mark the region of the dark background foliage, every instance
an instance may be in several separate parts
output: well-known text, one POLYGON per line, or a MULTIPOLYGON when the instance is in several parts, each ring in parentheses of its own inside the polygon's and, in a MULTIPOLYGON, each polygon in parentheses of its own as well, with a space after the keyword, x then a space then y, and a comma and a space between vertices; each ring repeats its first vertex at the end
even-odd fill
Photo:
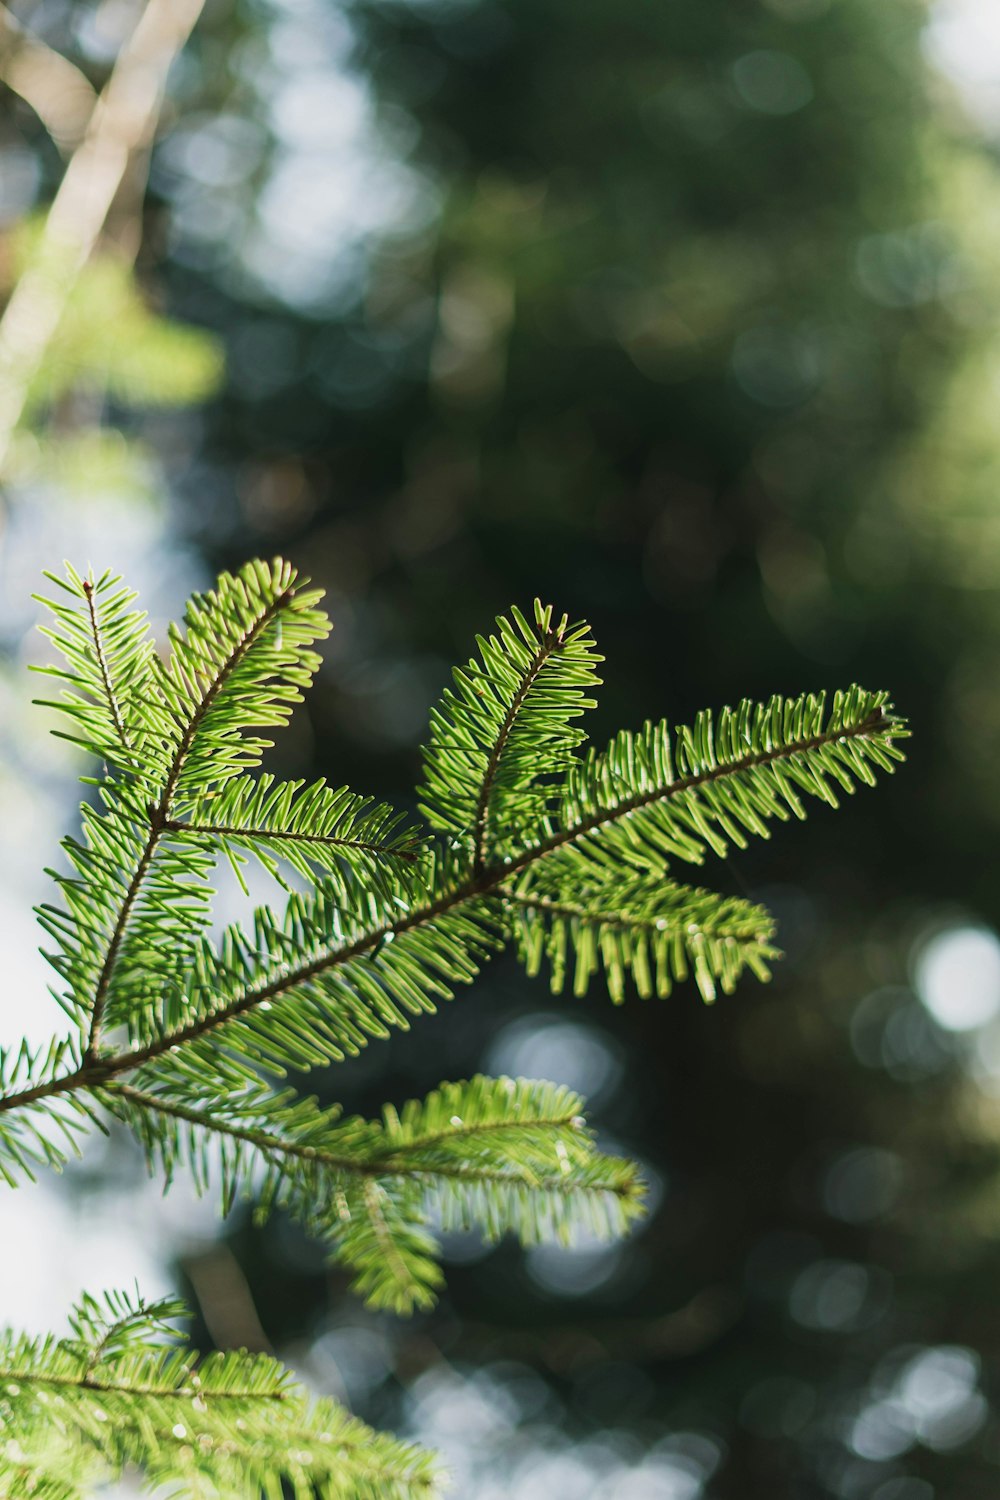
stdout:
MULTIPOLYGON (((925 8, 908 0, 501 1, 284 5, 219 0, 206 11, 177 79, 146 196, 141 279, 171 314, 216 332, 228 354, 225 386, 199 413, 143 421, 170 478, 174 527, 215 568, 280 550, 328 588, 336 629, 323 674, 273 764, 411 803, 427 707, 495 612, 539 594, 593 624, 608 664, 592 735, 749 696, 844 685, 888 686, 915 728, 911 760, 893 782, 731 859, 711 878, 774 907, 786 957, 769 989, 752 985, 707 1010, 689 989, 664 1002, 553 1001, 504 962, 436 1018, 313 1081, 325 1097, 365 1112, 486 1066, 546 1071, 590 1089, 601 1134, 646 1162, 656 1189, 649 1223, 619 1251, 548 1256, 450 1243, 449 1289, 436 1312, 405 1326, 360 1315, 308 1245, 279 1222, 257 1232, 243 1219, 181 1267, 200 1309, 201 1338, 289 1347, 319 1381, 343 1381, 362 1416, 445 1442, 467 1495, 610 1494, 614 1454, 639 1466, 625 1496, 906 1500, 993 1495, 1000 1461, 997 1049, 988 986, 1000 895, 991 851, 1000 814, 995 403, 997 177, 992 158, 924 57, 925 8), (296 261, 275 185, 289 169, 289 110, 300 147, 317 67, 351 81, 369 103, 370 170, 354 183, 356 231, 325 248, 310 209, 333 193, 318 146, 297 167, 311 255, 296 261), (961 988, 988 993, 978 1027, 963 1019, 961 988), (950 1027, 932 985, 957 997, 950 1027)), ((35 6, 35 20, 62 37, 71 11, 35 6)))

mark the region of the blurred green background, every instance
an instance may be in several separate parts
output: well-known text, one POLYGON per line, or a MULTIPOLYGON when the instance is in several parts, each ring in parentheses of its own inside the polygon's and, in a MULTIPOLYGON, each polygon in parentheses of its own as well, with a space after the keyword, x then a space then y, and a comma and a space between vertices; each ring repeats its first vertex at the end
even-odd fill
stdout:
MULTIPOLYGON (((539 595, 592 622, 608 663, 593 735, 750 696, 861 683, 889 690, 914 727, 911 759, 892 783, 735 857, 711 877, 774 908, 786 957, 773 981, 704 1009, 691 987, 664 1003, 554 1000, 504 962, 436 1019, 310 1081, 325 1097, 366 1112, 482 1068, 564 1080, 588 1094, 603 1143, 638 1155, 653 1185, 654 1213, 627 1244, 568 1252, 446 1239, 449 1290, 435 1313, 406 1323, 365 1313, 292 1227, 155 1204, 124 1141, 90 1155, 62 1189, 2 1203, 1 1314, 56 1324, 76 1284, 178 1277, 195 1304, 200 1342, 274 1348, 365 1417, 443 1448, 462 1500, 979 1500, 1000 1486, 1000 665, 1000 13, 983 0, 353 0, 209 0, 170 75, 153 146, 138 149, 31 389, 3 474, 0 600, 5 731, 0 774, 0 913, 18 981, 0 1003, 3 1040, 48 1021, 26 902, 71 810, 76 760, 43 742, 22 665, 37 655, 29 593, 62 557, 128 572, 162 621, 219 567, 281 551, 326 586, 336 627, 316 689, 272 758, 283 774, 318 775, 409 804, 428 707, 496 612, 539 595), (58 1270, 47 1245, 72 1232, 81 1258, 58 1270)), ((24 87, 25 37, 0 31, 0 283, 9 290, 37 253, 40 225, 73 148, 46 129, 39 82, 24 87)), ((117 1, 20 0, 15 18, 101 89, 141 8, 117 1)))

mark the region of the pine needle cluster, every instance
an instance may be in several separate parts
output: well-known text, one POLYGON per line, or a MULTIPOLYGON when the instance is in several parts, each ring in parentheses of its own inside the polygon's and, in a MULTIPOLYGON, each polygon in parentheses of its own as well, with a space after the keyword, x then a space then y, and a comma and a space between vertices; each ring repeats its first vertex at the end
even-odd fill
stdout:
MULTIPOLYGON (((319 1239, 369 1305, 403 1314, 432 1306, 443 1282, 433 1224, 533 1242, 625 1234, 642 1210, 643 1185, 633 1162, 598 1151, 579 1096, 550 1082, 474 1077, 364 1121, 295 1091, 286 1078, 343 1059, 447 1000, 509 943, 532 975, 545 968, 552 991, 582 993, 598 974, 618 1002, 631 982, 641 996, 664 995, 690 975, 706 1001, 732 990, 745 969, 763 979, 775 954, 772 918, 758 905, 682 882, 675 871, 803 814, 809 797, 830 803, 899 761, 904 727, 882 694, 859 690, 740 706, 675 730, 660 722, 584 753, 582 727, 601 661, 589 631, 537 603, 530 618, 511 610, 433 710, 418 800, 423 823, 345 787, 279 781, 258 769, 262 754, 308 688, 329 623, 317 592, 283 561, 251 563, 193 600, 161 653, 131 592, 112 576, 54 575, 48 633, 62 660, 49 668, 63 729, 94 761, 80 835, 64 840, 67 869, 52 874, 57 894, 39 913, 69 1030, 38 1052, 24 1044, 0 1052, 0 1172, 10 1185, 67 1161, 90 1129, 128 1126, 165 1182, 186 1171, 223 1209, 250 1195, 260 1219, 281 1210, 319 1239), (283 888, 283 901, 212 937, 212 873, 224 859, 242 880, 254 860, 283 888)), ((5 1495, 69 1500, 134 1464, 152 1486, 169 1482, 196 1496, 414 1497, 438 1492, 433 1460, 304 1393, 274 1361, 236 1351, 194 1361, 170 1331, 180 1308, 110 1293, 75 1309, 72 1338, 37 1341, 9 1333, 0 1347, 0 1484, 5 1495)))

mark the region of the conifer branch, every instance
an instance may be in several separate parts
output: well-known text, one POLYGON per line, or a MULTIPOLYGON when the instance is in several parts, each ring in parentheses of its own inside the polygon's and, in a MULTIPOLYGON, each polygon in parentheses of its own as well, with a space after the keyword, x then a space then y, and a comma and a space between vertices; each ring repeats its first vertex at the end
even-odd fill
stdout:
POLYGON ((383 1208, 384 1192, 376 1181, 369 1178, 363 1184, 363 1198, 366 1212, 383 1264, 381 1269, 400 1285, 410 1284, 413 1279, 411 1271, 399 1249, 388 1225, 383 1208))
POLYGON ((693 789, 722 781, 740 771, 769 766, 837 743, 901 733, 900 725, 879 707, 856 724, 805 737, 767 751, 749 753, 732 762, 647 791, 556 832, 502 864, 471 875, 435 900, 393 921, 379 924, 349 943, 321 953, 302 965, 290 966, 261 985, 253 987, 225 1005, 134 1050, 106 1058, 86 1057, 77 1071, 0 1100, 0 1113, 49 1096, 92 1087, 137 1069, 170 1052, 216 1032, 233 1021, 300 988, 309 981, 371 953, 387 941, 423 927, 477 898, 504 893, 512 876, 521 873, 597 829, 622 820, 653 803, 667 801, 693 789))
MULTIPOLYGON (((438 1476, 429 1456, 410 1445, 374 1432, 327 1399, 312 1400, 274 1359, 241 1351, 210 1355, 198 1362, 182 1349, 157 1341, 165 1331, 155 1309, 131 1308, 113 1363, 88 1342, 98 1331, 97 1304, 88 1297, 71 1320, 80 1338, 33 1339, 0 1331, 0 1406, 5 1436, 0 1476, 12 1498, 37 1493, 79 1497, 138 1464, 149 1486, 182 1481, 186 1491, 229 1497, 250 1493, 289 1494, 301 1500, 411 1500, 438 1494, 438 1476)), ((110 1293, 105 1300, 109 1307, 128 1306, 128 1297, 110 1293)), ((177 1304, 163 1310, 176 1317, 177 1304)))
POLYGON ((655 924, 656 919, 631 915, 622 911, 613 911, 607 914, 597 913, 584 905, 555 901, 547 897, 529 892, 520 892, 505 886, 499 886, 497 893, 506 902, 529 912, 534 911, 542 912, 550 916, 592 924, 606 925, 629 930, 645 931, 655 924))
POLYGON ((224 662, 212 675, 184 729, 170 765, 159 802, 149 816, 158 833, 169 813, 185 761, 200 727, 215 700, 260 636, 282 610, 289 606, 294 597, 294 589, 289 586, 264 606, 259 615, 236 643, 224 662))
POLYGON ((535 600, 532 626, 518 610, 497 619, 498 635, 476 638, 480 656, 454 672, 454 689, 447 690, 431 717, 431 736, 424 752, 423 809, 435 829, 472 837, 474 872, 484 868, 488 860, 507 853, 510 841, 528 833, 545 814, 560 778, 569 770, 575 749, 586 737, 572 722, 595 704, 585 691, 599 682, 594 669, 600 660, 586 624, 569 625, 565 615, 553 629, 554 609, 535 600))
MULTIPOLYGON (((101 1060, 94 1077, 99 1082, 133 1070, 218 1031, 229 1023, 279 999, 312 980, 374 951, 387 940, 404 935, 465 904, 474 892, 475 884, 470 882, 466 886, 396 922, 380 925, 346 946, 322 953, 317 957, 241 994, 228 1004, 125 1054, 101 1060)), ((0 1112, 6 1103, 0 1098, 0 1112)))
POLYGON ((151 1172, 161 1167, 169 1184, 178 1163, 187 1161, 199 1192, 219 1173, 224 1214, 253 1183, 259 1223, 280 1207, 329 1248, 331 1258, 351 1270, 356 1288, 374 1304, 401 1312, 432 1305, 441 1277, 438 1246, 425 1227, 430 1210, 446 1225, 477 1227, 490 1239, 512 1231, 524 1244, 568 1235, 582 1225, 600 1235, 620 1234, 642 1209, 644 1187, 632 1162, 597 1152, 578 1095, 549 1084, 480 1077, 443 1086, 421 1101, 411 1100, 399 1114, 387 1106, 380 1121, 340 1120, 337 1112, 287 1092, 276 1096, 260 1085, 216 1100, 202 1100, 183 1079, 157 1084, 154 1077, 148 1089, 118 1084, 95 1092, 95 1098, 140 1136, 151 1172), (206 1147, 214 1135, 222 1149, 210 1154, 206 1147))
POLYGON ((94 584, 90 578, 82 580, 82 586, 87 602, 94 650, 111 717, 122 746, 126 750, 133 750, 131 738, 127 730, 112 682, 106 653, 94 600, 94 584))
POLYGON ((84 1063, 96 1061, 100 1045, 105 1002, 120 947, 131 912, 153 859, 162 830, 153 817, 151 830, 122 902, 117 919, 108 944, 105 960, 99 976, 93 1000, 89 1032, 84 1055, 84 1063))
POLYGON ((512 858, 505 871, 506 876, 518 873, 568 845, 575 845, 586 836, 610 824, 617 823, 648 806, 680 797, 684 793, 725 781, 740 772, 773 766, 830 746, 885 735, 897 735, 903 732, 900 721, 890 718, 880 706, 872 710, 862 723, 815 734, 759 752, 750 752, 732 761, 653 787, 582 819, 512 858))
MULTIPOLYGON (((119 1082, 94 1091, 98 1100, 116 1095, 141 1109, 165 1115, 215 1134, 243 1143, 276 1160, 293 1159, 329 1168, 342 1175, 365 1180, 398 1177, 448 1179, 467 1184, 508 1184, 518 1179, 510 1172, 475 1162, 411 1161, 406 1158, 447 1142, 450 1147, 463 1138, 524 1134, 525 1121, 512 1119, 427 1134, 364 1158, 358 1154, 342 1153, 221 1118, 217 1111, 196 1108, 119 1082)), ((547 1176, 531 1171, 532 1185, 568 1196, 580 1187, 558 1168, 547 1176)), ((584 1122, 582 1114, 532 1119, 529 1126, 536 1131, 582 1130, 584 1122)), ((610 1180, 593 1184, 597 1189, 625 1197, 634 1196, 634 1187, 610 1180)))
POLYGON ((829 745, 895 731, 898 724, 878 708, 859 725, 810 736, 767 751, 748 754, 731 763, 653 789, 585 819, 567 829, 554 834, 501 864, 473 874, 439 899, 396 920, 371 929, 350 944, 321 954, 302 966, 289 968, 263 985, 246 992, 226 1006, 132 1054, 133 1066, 149 1061, 176 1046, 182 1047, 268 1002, 273 1002, 311 980, 374 950, 388 938, 393 939, 422 926, 476 898, 504 893, 507 880, 607 824, 626 819, 634 812, 653 803, 667 801, 690 790, 727 779, 735 773, 752 768, 769 766, 829 745))
POLYGON ((205 1393, 198 1382, 188 1385, 156 1384, 143 1384, 112 1380, 96 1376, 86 1370, 78 1375, 70 1374, 57 1374, 23 1368, 19 1365, 5 1367, 0 1364, 0 1380, 12 1380, 29 1385, 52 1388, 64 1387, 84 1391, 126 1394, 133 1397, 197 1399, 214 1403, 230 1401, 240 1403, 250 1400, 281 1402, 287 1400, 287 1390, 280 1388, 265 1391, 237 1388, 219 1392, 205 1393))
POLYGON ((102 1361, 127 1348, 132 1337, 151 1333, 170 1334, 169 1320, 184 1317, 186 1310, 181 1302, 167 1298, 150 1304, 140 1296, 134 1301, 124 1294, 105 1294, 103 1310, 97 1299, 85 1293, 71 1316, 71 1326, 86 1357, 84 1377, 89 1377, 102 1361))
POLYGON ((418 856, 413 850, 397 848, 387 844, 325 834, 302 833, 261 828, 244 828, 237 825, 207 824, 197 823, 182 819, 164 818, 163 830, 211 839, 272 842, 278 845, 296 843, 313 845, 318 848, 351 850, 391 859, 398 859, 410 864, 416 863, 418 856))
MULTIPOLYGON (((149 810, 149 834, 121 904, 119 914, 109 940, 105 960, 98 979, 93 1001, 89 1033, 84 1055, 84 1063, 95 1061, 99 1051, 106 998, 120 948, 130 916, 158 847, 186 759, 200 727, 216 698, 265 629, 295 595, 290 586, 268 603, 250 627, 236 643, 227 658, 211 677, 182 732, 168 769, 159 799, 149 810)), ((92 609, 92 589, 87 592, 88 603, 92 609)))
POLYGON ((193 1108, 178 1101, 155 1095, 127 1084, 116 1083, 108 1086, 107 1092, 116 1094, 141 1109, 146 1109, 169 1116, 214 1133, 240 1141, 274 1157, 290 1157, 327 1166, 339 1172, 366 1177, 409 1171, 417 1175, 426 1168, 404 1166, 390 1157, 366 1161, 355 1156, 333 1152, 328 1149, 287 1139, 272 1132, 236 1124, 222 1118, 213 1110, 193 1108))
MULTIPOLYGON (((478 874, 485 869, 488 855, 490 810, 497 773, 506 746, 521 709, 549 659, 561 642, 561 632, 546 629, 532 659, 524 671, 521 681, 508 706, 485 767, 475 814, 473 838, 474 846, 474 871, 478 874)), ((567 624, 564 616, 562 628, 567 624)))
MULTIPOLYGON (((219 1173, 223 1211, 254 1190, 258 1218, 281 1208, 320 1239, 371 1304, 404 1314, 433 1304, 443 1278, 431 1225, 569 1242, 581 1232, 622 1236, 642 1209, 643 1187, 634 1163, 597 1152, 579 1098, 548 1083, 478 1078, 441 1088, 374 1121, 351 1119, 275 1083, 275 1075, 332 1063, 434 1008, 510 940, 530 975, 548 961, 551 989, 583 992, 600 970, 615 1002, 631 980, 640 995, 663 995, 690 973, 707 1001, 748 971, 767 979, 773 923, 762 907, 676 880, 672 862, 698 863, 805 811, 804 796, 829 802, 895 767, 905 731, 882 695, 852 688, 831 700, 806 695, 699 715, 691 729, 648 724, 600 751, 578 753, 598 656, 586 625, 569 625, 536 600, 533 624, 512 610, 433 711, 421 794, 432 837, 410 829, 392 808, 341 788, 254 775, 267 742, 251 731, 285 723, 320 660, 310 648, 330 626, 285 563, 251 564, 188 605, 186 634, 171 626, 171 659, 161 665, 128 593, 107 573, 94 582, 68 570, 50 634, 67 666, 44 668, 64 684, 54 706, 71 720, 71 737, 105 764, 79 838, 63 843, 72 873, 54 876, 64 902, 39 909, 75 1033, 43 1050, 0 1050, 0 1175, 11 1184, 40 1164, 60 1166, 105 1113, 129 1127, 167 1181, 186 1162, 199 1192, 219 1173), (250 926, 209 936, 208 877, 223 854, 237 871, 252 856, 289 892, 283 913, 259 907, 250 926), (102 1032, 121 1026, 128 1040, 105 1051, 102 1032)), ((49 1500, 77 1500, 80 1452, 94 1452, 110 1474, 137 1462, 151 1484, 184 1478, 190 1409, 200 1412, 198 1462, 220 1496, 288 1486, 296 1500, 373 1495, 412 1500, 434 1484, 424 1457, 290 1391, 278 1366, 229 1358, 199 1366, 154 1343, 164 1311, 115 1296, 79 1308, 71 1341, 0 1340, 0 1424, 14 1422, 0 1471, 40 1475, 49 1500), (72 1486, 44 1460, 46 1421, 58 1401, 74 1465, 72 1486), (245 1441, 207 1398, 206 1385, 227 1410, 263 1397, 282 1417, 256 1418, 245 1441), (27 1378, 48 1386, 48 1403, 16 1395, 27 1378)))
POLYGON ((474 899, 499 894, 511 878, 611 823, 620 823, 647 806, 668 803, 695 789, 729 781, 740 773, 808 757, 810 753, 857 740, 889 739, 903 731, 880 704, 855 724, 850 723, 821 732, 797 737, 766 750, 749 752, 717 766, 663 783, 582 819, 502 862, 472 874, 436 901, 365 933, 347 946, 325 952, 299 968, 289 968, 269 982, 238 997, 229 1006, 208 1015, 171 1038, 168 1045, 182 1045, 265 1002, 272 1002, 321 974, 345 964, 386 942, 420 927, 474 899))

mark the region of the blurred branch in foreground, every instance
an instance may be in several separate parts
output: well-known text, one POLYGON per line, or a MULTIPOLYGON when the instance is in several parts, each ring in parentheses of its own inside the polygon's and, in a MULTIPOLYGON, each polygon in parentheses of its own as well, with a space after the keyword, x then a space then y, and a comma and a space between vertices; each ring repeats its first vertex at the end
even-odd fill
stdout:
POLYGON ((0 4, 0 80, 30 106, 61 153, 67 154, 75 150, 82 140, 97 101, 96 92, 84 73, 67 59, 26 30, 6 6, 0 4))
POLYGON ((80 271, 92 253, 134 152, 148 141, 157 123, 168 70, 187 40, 203 6, 203 0, 151 0, 123 49, 92 114, 83 141, 71 158, 48 215, 36 257, 21 276, 0 321, 0 474, 4 468, 14 430, 23 412, 30 384, 41 364, 80 271))

